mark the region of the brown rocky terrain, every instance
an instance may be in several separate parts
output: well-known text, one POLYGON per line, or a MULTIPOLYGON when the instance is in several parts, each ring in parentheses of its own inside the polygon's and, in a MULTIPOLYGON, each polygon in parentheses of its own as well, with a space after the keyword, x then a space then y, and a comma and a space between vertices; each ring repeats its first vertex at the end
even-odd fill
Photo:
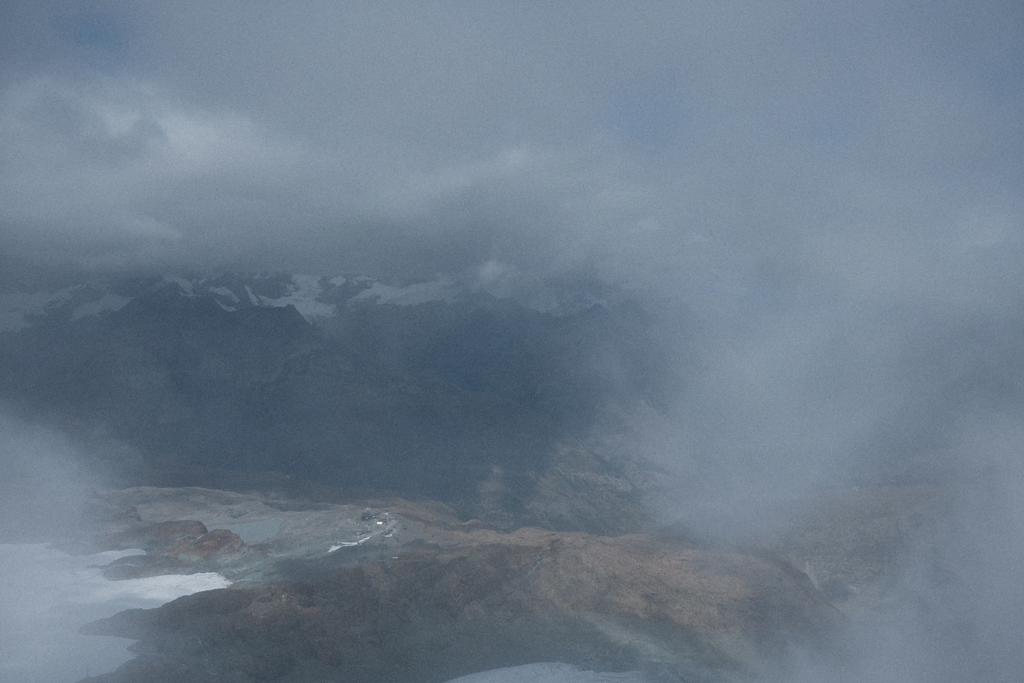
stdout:
POLYGON ((508 535, 483 530, 466 532, 462 543, 451 548, 429 545, 384 559, 338 569, 313 579, 204 593, 180 599, 157 610, 125 612, 89 627, 88 633, 140 638, 139 659, 112 675, 96 677, 96 681, 158 680, 193 681, 313 680, 311 672, 335 681, 443 680, 474 671, 535 661, 566 661, 601 670, 658 666, 683 678, 715 671, 741 676, 753 675, 777 664, 794 641, 811 645, 838 627, 837 614, 802 575, 779 563, 736 555, 703 552, 638 536, 612 538, 524 529, 508 535))
MULTIPOLYGON (((767 681, 783 677, 796 658, 845 658, 844 635, 859 624, 886 618, 905 568, 925 555, 954 512, 955 498, 949 490, 931 484, 823 490, 763 521, 762 534, 724 546, 667 530, 655 535, 638 508, 593 505, 590 515, 604 514, 608 525, 634 531, 614 536, 528 527, 505 533, 477 520, 465 520, 450 506, 426 499, 412 500, 384 492, 343 493, 329 488, 277 479, 234 491, 192 487, 136 487, 97 494, 91 514, 97 533, 89 548, 146 550, 148 554, 123 557, 103 570, 112 580, 172 573, 219 572, 233 582, 231 588, 191 595, 154 610, 131 610, 88 626, 84 632, 134 638, 137 658, 115 672, 87 679, 96 683, 250 681, 314 682, 444 681, 467 673, 539 661, 560 661, 595 670, 640 670, 667 681, 767 681)), ((533 490, 554 502, 592 475, 585 450, 563 453, 564 467, 553 467, 533 490)), ((499 509, 505 482, 497 470, 479 492, 499 509)), ((583 482, 595 491, 610 485, 583 482)))
POLYGON ((802 572, 772 556, 700 549, 639 533, 612 537, 525 528, 507 534, 458 520, 445 506, 382 498, 353 504, 297 502, 207 489, 160 489, 146 487, 106 493, 103 501, 112 515, 101 541, 107 547, 143 546, 150 554, 125 558, 106 569, 115 578, 175 571, 219 571, 235 582, 231 588, 191 595, 154 610, 130 610, 86 627, 88 633, 135 638, 137 658, 114 673, 90 678, 95 683, 135 681, 440 681, 481 670, 538 661, 563 661, 596 670, 651 670, 675 680, 749 680, 784 670, 793 651, 827 653, 832 636, 842 630, 844 619, 802 572), (174 519, 185 512, 201 520, 174 519))

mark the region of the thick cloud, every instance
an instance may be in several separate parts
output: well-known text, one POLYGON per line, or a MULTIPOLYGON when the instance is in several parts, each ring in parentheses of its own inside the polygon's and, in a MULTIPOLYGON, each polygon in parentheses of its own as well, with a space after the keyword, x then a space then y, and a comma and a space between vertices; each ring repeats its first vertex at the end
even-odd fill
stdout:
POLYGON ((702 282, 748 271, 750 259, 815 278, 845 276, 856 286, 929 289, 929 276, 947 265, 933 260, 971 244, 1004 245, 1019 238, 1021 206, 1021 50, 1014 26, 1022 16, 1014 4, 922 12, 890 3, 826 7, 796 2, 758 6, 665 3, 538 6, 480 3, 388 4, 162 3, 153 7, 97 2, 15 5, 7 10, 0 129, 5 150, 0 189, 6 251, 96 265, 215 262, 309 267, 458 269, 496 259, 542 270, 594 265, 629 280, 674 279, 683 268, 702 282))

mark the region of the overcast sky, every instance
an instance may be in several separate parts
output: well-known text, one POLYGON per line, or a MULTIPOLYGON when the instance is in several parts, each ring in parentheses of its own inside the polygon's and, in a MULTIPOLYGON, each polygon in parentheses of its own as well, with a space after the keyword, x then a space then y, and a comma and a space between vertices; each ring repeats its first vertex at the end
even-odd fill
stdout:
POLYGON ((810 278, 838 288, 948 290, 951 297, 972 297, 973 284, 949 278, 949 269, 971 269, 980 278, 992 276, 982 262, 1020 247, 1024 206, 1024 8, 1017 2, 535 2, 47 2, 6 2, 0 12, 0 249, 31 258, 67 259, 95 267, 158 263, 387 272, 415 266, 423 272, 469 269, 491 260, 544 271, 589 268, 628 281, 671 278, 683 286, 746 287, 729 279, 737 273, 774 272, 776 278, 810 278))

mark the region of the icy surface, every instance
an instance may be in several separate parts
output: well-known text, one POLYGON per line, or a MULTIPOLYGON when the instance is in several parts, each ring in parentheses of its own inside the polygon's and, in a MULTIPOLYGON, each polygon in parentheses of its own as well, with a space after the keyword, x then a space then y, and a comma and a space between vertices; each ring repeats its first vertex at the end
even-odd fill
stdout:
POLYGON ((24 683, 60 683, 77 681, 87 676, 112 670, 132 657, 126 649, 131 641, 122 638, 79 635, 78 629, 85 624, 130 608, 152 608, 184 595, 227 586, 229 582, 218 574, 172 575, 121 581, 109 581, 103 577, 99 567, 120 557, 142 553, 138 551, 107 552, 89 556, 72 556, 44 545, 0 544, 0 575, 4 576, 0 595, 0 680, 24 683))

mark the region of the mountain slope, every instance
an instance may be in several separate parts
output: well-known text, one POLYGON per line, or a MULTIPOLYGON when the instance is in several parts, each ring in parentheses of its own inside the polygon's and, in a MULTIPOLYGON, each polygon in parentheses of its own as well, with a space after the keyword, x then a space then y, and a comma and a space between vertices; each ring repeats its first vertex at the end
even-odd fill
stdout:
POLYGON ((196 468, 280 472, 343 487, 377 488, 436 498, 506 529, 529 524, 607 532, 634 528, 640 511, 638 491, 618 464, 584 445, 600 406, 610 403, 656 402, 659 388, 641 315, 633 308, 576 295, 569 306, 540 310, 447 280, 397 288, 362 278, 227 274, 212 278, 140 277, 7 297, 6 302, 32 303, 0 337, 0 397, 21 412, 90 433, 106 433, 138 450, 150 472, 196 468), (578 476, 562 477, 570 461, 578 476))

